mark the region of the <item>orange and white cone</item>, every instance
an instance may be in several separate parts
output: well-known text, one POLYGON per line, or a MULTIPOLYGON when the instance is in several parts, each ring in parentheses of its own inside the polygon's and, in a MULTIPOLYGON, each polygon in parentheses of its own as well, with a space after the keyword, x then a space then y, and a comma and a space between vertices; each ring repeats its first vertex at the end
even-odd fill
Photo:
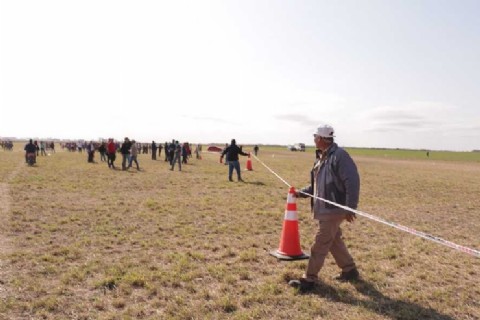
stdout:
POLYGON ((251 158, 251 157, 249 152, 247 161, 246 165, 246 169, 249 171, 252 171, 253 170, 251 158))
POLYGON ((294 260, 307 259, 310 257, 303 253, 300 246, 300 238, 298 226, 298 215, 296 205, 295 188, 291 187, 288 194, 282 231, 278 250, 269 253, 281 260, 294 260))

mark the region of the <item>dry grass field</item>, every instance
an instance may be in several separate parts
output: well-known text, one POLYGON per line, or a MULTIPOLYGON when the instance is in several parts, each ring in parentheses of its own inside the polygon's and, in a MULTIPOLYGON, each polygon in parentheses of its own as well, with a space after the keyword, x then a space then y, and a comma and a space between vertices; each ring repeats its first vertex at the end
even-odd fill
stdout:
MULTIPOLYGON (((243 171, 244 183, 227 181, 227 167, 219 163, 219 155, 204 153, 202 160, 191 159, 182 171, 171 171, 164 160, 152 161, 149 155, 139 155, 141 170, 110 170, 105 163, 88 164, 86 154, 60 151, 47 157, 39 157, 37 167, 26 167, 21 146, 17 144, 13 152, 0 152, 0 319, 440 319, 480 319, 480 259, 360 217, 352 224, 343 224, 345 240, 359 267, 363 281, 355 283, 338 283, 331 279, 339 272, 330 255, 321 274, 322 281, 313 293, 303 295, 287 285, 289 279, 301 276, 307 261, 282 262, 269 255, 270 250, 278 248, 288 187, 253 159, 253 171, 243 171)), ((480 249, 480 163, 431 160, 399 160, 370 156, 354 156, 360 172, 362 185, 359 210, 429 233, 468 247, 480 249)), ((262 146, 258 157, 292 185, 302 187, 309 182, 309 172, 314 152, 296 153, 262 146)), ((300 198, 297 202, 302 249, 308 254, 317 223, 311 218, 309 200, 300 198)), ((241 158, 243 170, 246 158, 241 158)))

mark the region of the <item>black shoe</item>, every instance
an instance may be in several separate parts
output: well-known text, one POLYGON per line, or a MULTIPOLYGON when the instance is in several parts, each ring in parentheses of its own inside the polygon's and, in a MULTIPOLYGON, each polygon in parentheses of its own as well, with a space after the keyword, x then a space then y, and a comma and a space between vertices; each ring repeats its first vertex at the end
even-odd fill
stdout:
POLYGON ((296 288, 301 292, 306 292, 311 291, 314 289, 315 285, 315 283, 302 278, 298 280, 293 280, 289 281, 288 285, 294 288, 296 288))
POLYGON ((342 272, 339 276, 335 277, 333 278, 338 281, 345 282, 355 281, 359 280, 359 275, 360 277, 358 270, 355 268, 347 272, 342 272))
POLYGON ((228 179, 230 180, 228 181, 233 182, 233 179, 231 178, 228 179))
POLYGON ((239 182, 243 182, 245 181, 241 178, 239 178, 238 180, 239 182))

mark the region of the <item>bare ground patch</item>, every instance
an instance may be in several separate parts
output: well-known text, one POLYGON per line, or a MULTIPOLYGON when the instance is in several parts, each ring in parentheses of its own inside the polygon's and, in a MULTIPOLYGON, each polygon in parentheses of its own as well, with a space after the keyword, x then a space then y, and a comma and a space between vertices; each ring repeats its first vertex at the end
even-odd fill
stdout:
MULTIPOLYGON (((6 260, 7 255, 11 252, 11 243, 9 238, 5 234, 5 229, 0 232, 0 292, 0 299, 6 299, 7 295, 7 290, 5 286, 5 280, 8 276, 8 272, 7 270, 8 264, 6 260)), ((0 183, 0 224, 4 226, 8 223, 8 215, 10 211, 10 202, 11 202, 7 183, 0 183)))
POLYGON ((11 293, 8 286, 8 279, 11 279, 13 271, 12 272, 11 266, 8 260, 9 255, 13 252, 13 244, 11 238, 7 235, 11 211, 11 205, 12 199, 10 193, 9 183, 11 182, 21 169, 22 162, 14 168, 10 167, 8 171, 6 172, 4 182, 0 182, 0 300, 6 301, 11 293))

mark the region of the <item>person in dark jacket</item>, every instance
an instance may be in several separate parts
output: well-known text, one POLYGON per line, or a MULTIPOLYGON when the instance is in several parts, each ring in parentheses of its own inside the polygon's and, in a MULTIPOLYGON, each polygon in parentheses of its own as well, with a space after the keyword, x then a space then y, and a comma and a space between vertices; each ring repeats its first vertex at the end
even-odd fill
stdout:
POLYGON ((106 145, 104 141, 103 140, 101 144, 98 149, 98 150, 100 154, 101 158, 100 160, 103 162, 107 161, 106 156, 106 152, 107 150, 106 145))
POLYGON ((94 159, 95 147, 93 141, 91 141, 86 145, 87 157, 87 162, 90 163, 94 163, 94 159))
POLYGON ((172 170, 173 172, 176 163, 178 162, 179 170, 180 172, 181 170, 181 163, 182 149, 182 145, 178 142, 180 141, 176 141, 174 145, 174 154, 170 170, 172 170))
POLYGON ((152 160, 156 160, 157 145, 154 140, 153 142, 152 140, 151 147, 151 154, 152 152, 151 156, 152 160))
POLYGON ((303 292, 313 290, 318 278, 318 274, 323 266, 327 254, 331 253, 342 272, 335 279, 339 281, 355 281, 360 277, 356 265, 343 240, 340 225, 343 221, 353 222, 355 218, 355 213, 335 205, 333 203, 356 210, 359 201, 360 179, 356 165, 348 153, 334 142, 334 129, 328 125, 324 125, 317 128, 314 134, 314 140, 318 153, 311 175, 311 184, 294 195, 304 198, 311 196, 315 197, 312 207, 314 219, 318 220, 319 224, 314 243, 311 248, 311 255, 304 276, 298 280, 293 280, 288 283, 303 292))
POLYGON ((183 164, 187 164, 187 159, 189 155, 189 147, 187 142, 184 142, 182 146, 182 162, 183 164))
POLYGON ((124 142, 121 146, 120 149, 120 151, 122 155, 122 170, 127 170, 127 165, 129 161, 130 150, 131 148, 131 143, 128 137, 125 137, 124 142))
POLYGON ((175 154, 176 146, 176 141, 173 139, 171 143, 169 144, 168 148, 168 152, 169 154, 168 159, 170 163, 171 166, 173 163, 174 158, 175 154))
POLYGON ((165 142, 164 145, 165 160, 164 160, 165 162, 169 161, 169 143, 167 142, 165 142))
POLYGON ((221 161, 226 154, 229 167, 229 181, 233 181, 232 176, 234 168, 235 169, 237 173, 238 182, 239 181, 243 182, 242 178, 241 177, 241 173, 239 159, 239 154, 244 156, 248 156, 248 153, 243 152, 241 148, 236 145, 236 140, 232 139, 230 145, 224 149, 221 155, 221 161))
POLYGON ((28 153, 33 154, 35 162, 36 162, 36 160, 37 146, 33 143, 32 139, 30 139, 28 144, 25 145, 24 149, 26 153, 25 154, 25 159, 27 163, 28 161, 28 153))

